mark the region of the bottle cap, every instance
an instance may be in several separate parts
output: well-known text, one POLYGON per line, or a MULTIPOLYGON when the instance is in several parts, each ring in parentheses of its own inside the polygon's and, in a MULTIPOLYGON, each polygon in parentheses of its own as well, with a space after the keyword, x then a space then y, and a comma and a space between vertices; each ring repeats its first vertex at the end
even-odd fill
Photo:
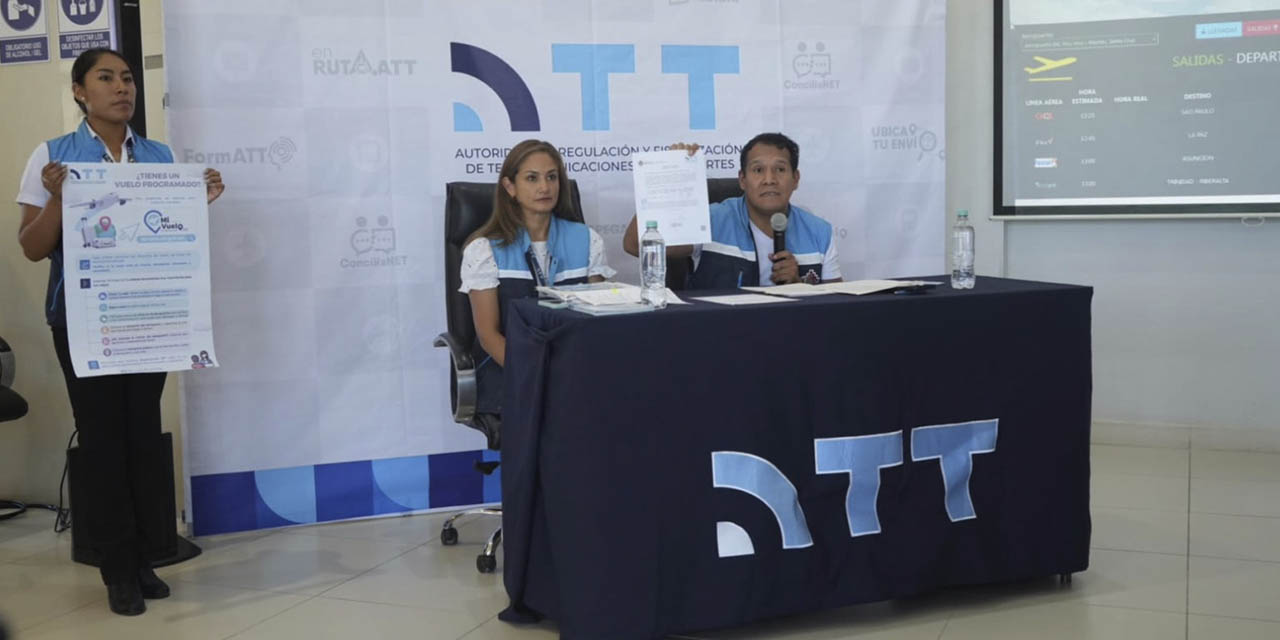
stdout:
POLYGON ((968 218, 968 210, 962 209, 957 211, 957 218, 966 219, 968 218))
POLYGON ((646 229, 657 229, 658 225, 657 221, 649 220, 651 221, 646 221, 645 226, 646 229))

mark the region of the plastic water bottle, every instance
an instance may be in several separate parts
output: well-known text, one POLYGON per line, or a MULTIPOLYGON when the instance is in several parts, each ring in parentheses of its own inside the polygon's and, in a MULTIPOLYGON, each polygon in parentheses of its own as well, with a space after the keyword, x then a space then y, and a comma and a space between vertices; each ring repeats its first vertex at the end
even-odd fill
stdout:
POLYGON ((974 264, 975 256, 975 230, 969 223, 967 210, 958 210, 956 218, 956 222, 952 232, 953 238, 951 288, 956 289, 973 289, 975 284, 974 264))
POLYGON ((666 306, 665 284, 666 272, 666 262, 665 243, 658 231, 656 221, 646 221, 646 229, 641 239, 640 255, 642 299, 648 304, 660 309, 666 306))

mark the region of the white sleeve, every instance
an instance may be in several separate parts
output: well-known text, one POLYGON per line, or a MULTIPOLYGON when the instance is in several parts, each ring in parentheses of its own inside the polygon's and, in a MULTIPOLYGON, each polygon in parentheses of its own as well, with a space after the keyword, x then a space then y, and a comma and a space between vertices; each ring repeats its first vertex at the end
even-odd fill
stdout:
POLYGON ((616 270, 612 269, 607 263, 605 255, 605 248, 603 238, 593 229, 589 229, 590 238, 589 253, 589 267, 588 276, 603 276, 606 280, 616 275, 616 270))
POLYGON ((477 238, 464 247, 460 270, 461 285, 459 289, 460 293, 467 293, 473 290, 484 290, 497 288, 500 284, 498 276, 499 270, 495 260, 489 240, 485 238, 477 238))
POLYGON ((32 152, 27 163, 22 176, 16 202, 43 208, 52 195, 43 187, 41 173, 43 168, 49 161, 48 143, 41 143, 32 152))
POLYGON ((838 243, 834 229, 829 244, 824 256, 823 261, 823 274, 822 281, 828 281, 838 279, 842 279, 838 253, 838 243))

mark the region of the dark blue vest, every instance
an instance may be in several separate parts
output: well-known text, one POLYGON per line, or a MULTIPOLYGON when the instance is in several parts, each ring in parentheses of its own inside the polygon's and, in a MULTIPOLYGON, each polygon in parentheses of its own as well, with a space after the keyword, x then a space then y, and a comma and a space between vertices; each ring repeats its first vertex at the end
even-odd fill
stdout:
MULTIPOLYGON (((106 150, 104 144, 91 134, 87 120, 83 120, 77 130, 47 142, 50 161, 63 163, 74 162, 101 162, 106 150)), ((63 243, 61 237, 57 246, 49 256, 50 266, 45 305, 46 319, 51 326, 65 327, 66 323, 63 289, 63 243)), ((136 162, 161 163, 173 163, 173 157, 169 148, 164 144, 145 139, 135 134, 133 138, 133 156, 136 162)))
MULTIPOLYGON (((690 278, 688 289, 730 289, 742 286, 760 286, 756 243, 744 197, 736 197, 712 205, 710 211, 712 242, 702 244, 698 266, 690 278)), ((793 205, 789 208, 785 247, 794 254, 799 265, 799 274, 803 279, 812 271, 812 277, 821 280, 823 259, 832 239, 832 227, 830 223, 803 209, 793 205)))
MULTIPOLYGON (((521 228, 520 234, 512 244, 502 246, 499 240, 490 240, 492 251, 499 270, 499 295, 500 325, 505 333, 506 308, 510 300, 535 297, 539 281, 556 286, 586 283, 589 279, 590 253, 590 229, 584 224, 552 216, 548 232, 547 245, 550 264, 546 274, 534 275, 543 268, 533 264, 532 244, 528 232, 521 228)), ((477 388, 477 413, 501 414, 503 381, 502 370, 483 349, 477 339, 473 347, 473 357, 476 364, 477 388)))

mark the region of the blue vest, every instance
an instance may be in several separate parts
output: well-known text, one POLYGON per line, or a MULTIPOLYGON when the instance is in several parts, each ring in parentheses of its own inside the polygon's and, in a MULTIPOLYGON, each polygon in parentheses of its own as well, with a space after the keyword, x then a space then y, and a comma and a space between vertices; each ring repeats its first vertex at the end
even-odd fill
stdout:
MULTIPOLYGON (((101 162, 106 152, 104 144, 92 134, 85 119, 77 130, 47 142, 50 161, 63 163, 74 162, 101 162)), ((46 319, 50 326, 65 327, 66 321, 63 289, 63 242, 60 236, 58 244, 49 257, 51 262, 45 303, 46 319)), ((145 139, 134 134, 132 151, 135 161, 141 163, 173 163, 173 157, 169 148, 164 144, 145 139)))
MULTIPOLYGON (((739 196, 711 205, 710 214, 712 242, 702 244, 698 266, 690 278, 688 289, 730 289, 742 286, 760 286, 755 238, 744 197, 739 196)), ((801 208, 791 205, 788 214, 788 225, 785 238, 786 248, 794 254, 799 266, 799 275, 803 278, 812 271, 812 276, 821 281, 823 260, 832 238, 832 225, 825 220, 801 208)))
MULTIPOLYGON (((548 232, 547 245, 550 265, 546 274, 534 275, 543 268, 534 262, 531 238, 523 228, 513 243, 503 246, 500 240, 490 239, 492 251, 499 270, 499 292, 500 328, 505 332, 506 308, 510 300, 536 296, 536 288, 540 283, 559 286, 586 283, 589 279, 590 253, 590 231, 587 225, 552 216, 548 232)), ((477 386, 477 412, 501 415, 503 379, 502 370, 483 349, 477 339, 473 347, 473 359, 476 364, 477 386)))

